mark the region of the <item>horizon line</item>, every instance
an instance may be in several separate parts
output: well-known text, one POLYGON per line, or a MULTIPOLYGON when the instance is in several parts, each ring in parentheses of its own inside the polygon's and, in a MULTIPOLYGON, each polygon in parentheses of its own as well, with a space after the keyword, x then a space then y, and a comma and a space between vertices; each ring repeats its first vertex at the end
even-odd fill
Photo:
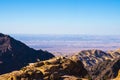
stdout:
MULTIPOLYGON (((45 34, 41 33, 36 34, 32 33, 34 34, 30 33, 7 33, 7 35, 48 35, 52 36, 57 35, 70 35, 68 36, 73 35, 83 35, 88 36, 86 35, 91 36, 120 36, 120 34, 48 34, 50 33, 45 34)), ((6 33, 5 32, 5 34, 6 34, 6 33)))

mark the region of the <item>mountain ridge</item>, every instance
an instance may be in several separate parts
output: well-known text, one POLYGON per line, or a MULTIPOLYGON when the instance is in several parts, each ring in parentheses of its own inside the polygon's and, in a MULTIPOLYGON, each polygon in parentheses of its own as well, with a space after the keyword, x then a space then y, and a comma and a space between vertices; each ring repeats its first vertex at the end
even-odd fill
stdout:
POLYGON ((31 62, 35 62, 39 59, 42 60, 46 60, 51 58, 55 56, 54 55, 46 51, 38 50, 34 50, 34 49, 29 47, 20 41, 16 40, 8 35, 3 35, 5 34, 0 33, 0 74, 1 74, 12 71, 18 69, 22 68, 22 67, 27 65, 27 64, 31 62))
POLYGON ((105 51, 94 49, 90 49, 92 50, 83 50, 78 53, 73 55, 74 56, 80 57, 79 58, 83 63, 86 67, 95 66, 93 65, 99 64, 99 63, 107 60, 111 60, 111 61, 115 59, 115 58, 119 58, 120 56, 120 50, 118 49, 114 51, 109 51, 103 52, 105 51))
POLYGON ((88 78, 89 76, 88 72, 87 71, 84 67, 84 66, 81 61, 78 60, 78 58, 74 57, 75 58, 71 57, 73 58, 60 57, 56 57, 49 60, 41 61, 35 63, 31 63, 27 66, 22 68, 21 70, 12 72, 7 74, 4 74, 0 76, 0 79, 9 80, 81 80, 81 78, 88 78))

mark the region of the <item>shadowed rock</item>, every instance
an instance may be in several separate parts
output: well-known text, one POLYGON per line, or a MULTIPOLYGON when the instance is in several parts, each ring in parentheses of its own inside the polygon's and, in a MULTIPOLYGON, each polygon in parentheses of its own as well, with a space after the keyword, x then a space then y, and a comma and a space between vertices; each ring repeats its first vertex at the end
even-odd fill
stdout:
POLYGON ((17 40, 16 40, 13 38, 7 35, 5 35, 1 33, 0 34, 0 74, 6 73, 14 70, 17 70, 23 67, 24 65, 25 67, 28 63, 35 62, 39 59, 40 60, 46 60, 51 58, 54 57, 51 53, 45 51, 39 50, 38 51, 28 47, 28 46, 21 42, 17 40))
POLYGON ((91 77, 92 75, 93 80, 97 79, 98 80, 104 80, 108 79, 106 80, 110 79, 108 80, 115 78, 118 74, 119 69, 120 71, 120 58, 112 61, 108 60, 103 62, 102 63, 92 67, 91 72, 90 70, 91 77))

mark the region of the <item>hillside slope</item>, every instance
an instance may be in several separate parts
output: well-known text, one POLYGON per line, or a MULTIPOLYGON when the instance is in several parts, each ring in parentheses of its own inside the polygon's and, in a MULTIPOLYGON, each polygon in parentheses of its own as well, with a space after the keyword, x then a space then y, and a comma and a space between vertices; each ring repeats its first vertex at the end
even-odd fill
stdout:
POLYGON ((93 49, 95 50, 83 50, 78 53, 72 56, 76 56, 79 57, 79 58, 83 63, 85 66, 86 67, 90 67, 105 61, 107 60, 111 60, 111 61, 115 59, 120 57, 120 50, 118 49, 119 50, 105 52, 101 50, 97 50, 93 49))
POLYGON ((120 58, 118 59, 116 59, 112 61, 108 60, 96 65, 92 67, 90 71, 89 71, 92 77, 92 79, 95 79, 93 80, 98 79, 96 80, 100 79, 102 80, 105 79, 112 79, 116 77, 117 76, 120 69, 120 58))
POLYGON ((88 78, 89 76, 88 72, 87 71, 84 67, 81 61, 80 61, 76 58, 75 57, 73 58, 57 57, 49 60, 43 61, 42 61, 34 63, 32 63, 18 71, 15 71, 11 73, 5 74, 0 76, 0 80, 81 80, 81 78, 88 78))
POLYGON ((28 46, 21 42, 17 40, 16 40, 13 38, 7 35, 5 35, 1 33, 0 34, 0 74, 6 73, 8 72, 22 68, 22 67, 27 65, 28 63, 35 62, 38 60, 46 60, 51 58, 55 56, 51 54, 51 53, 40 50, 38 50, 38 51, 28 47, 28 46))

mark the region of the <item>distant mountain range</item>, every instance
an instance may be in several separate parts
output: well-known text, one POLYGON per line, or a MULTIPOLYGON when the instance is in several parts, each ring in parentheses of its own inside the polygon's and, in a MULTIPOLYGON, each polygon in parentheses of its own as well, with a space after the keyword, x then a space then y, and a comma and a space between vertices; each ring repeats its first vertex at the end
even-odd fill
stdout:
POLYGON ((7 35, 0 33, 0 74, 6 73, 11 71, 19 69, 25 66, 29 63, 35 62, 41 60, 46 60, 51 58, 55 56, 54 55, 46 51, 39 50, 35 50, 31 48, 28 47, 28 46, 21 42, 17 40, 16 40, 13 38, 7 35))

